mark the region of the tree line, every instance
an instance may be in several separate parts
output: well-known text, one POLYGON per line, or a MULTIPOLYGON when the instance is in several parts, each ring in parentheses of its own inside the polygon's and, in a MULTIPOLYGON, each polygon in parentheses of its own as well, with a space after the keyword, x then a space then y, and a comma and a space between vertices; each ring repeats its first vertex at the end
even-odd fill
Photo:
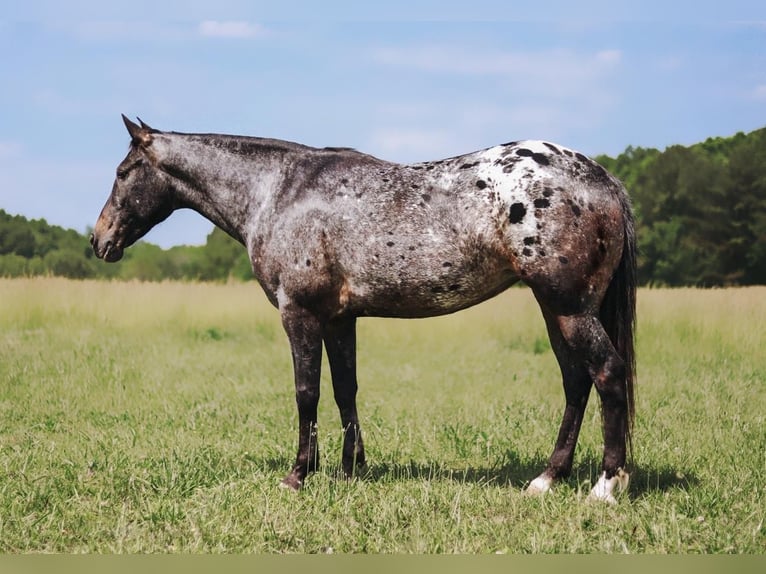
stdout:
POLYGON ((639 280, 642 285, 691 286, 724 286, 766 284, 766 128, 746 134, 740 132, 730 138, 716 137, 688 147, 674 145, 663 151, 630 147, 616 158, 597 156, 596 160, 623 181, 629 191, 636 215, 639 252, 639 280))
POLYGON ((89 232, 81 234, 73 230, 51 225, 43 219, 29 220, 22 216, 10 215, 0 208, 0 276, 11 277, 49 275, 79 279, 94 278, 153 281, 168 280, 223 281, 230 279, 248 280, 252 278, 247 254, 244 248, 216 227, 207 237, 205 246, 177 246, 166 250, 143 240, 126 250, 122 261, 107 264, 95 257, 88 239, 89 232))
MULTIPOLYGON (((746 134, 712 138, 691 146, 674 145, 662 151, 652 148, 629 147, 616 158, 603 155, 594 158, 624 182, 630 194, 636 216, 639 251, 639 280, 642 285, 673 286, 722 286, 766 284, 766 132, 766 128, 746 134)), ((44 220, 29 220, 22 216, 9 214, 0 208, 0 277, 51 275, 80 279, 93 278, 157 281, 165 279, 203 281, 250 280, 252 276, 246 250, 217 227, 211 232, 202 246, 180 246, 164 249, 143 240, 128 249, 120 263, 107 264, 95 258, 85 234, 51 225, 44 220)))

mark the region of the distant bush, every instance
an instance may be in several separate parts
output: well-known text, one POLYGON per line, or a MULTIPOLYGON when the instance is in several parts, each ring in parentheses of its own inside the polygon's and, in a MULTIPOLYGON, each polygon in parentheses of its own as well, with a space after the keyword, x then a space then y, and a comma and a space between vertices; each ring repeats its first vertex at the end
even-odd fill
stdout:
POLYGON ((6 254, 0 255, 0 276, 5 277, 14 277, 31 275, 28 271, 28 265, 29 259, 14 253, 10 253, 6 254))

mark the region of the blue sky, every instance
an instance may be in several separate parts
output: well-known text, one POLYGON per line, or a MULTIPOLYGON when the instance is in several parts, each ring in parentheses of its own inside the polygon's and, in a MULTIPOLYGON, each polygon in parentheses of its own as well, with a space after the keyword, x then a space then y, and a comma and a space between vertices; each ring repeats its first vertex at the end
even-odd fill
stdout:
MULTIPOLYGON (((82 231, 93 224, 111 188, 115 168, 127 151, 128 139, 119 113, 142 119, 158 129, 245 134, 285 139, 317 146, 351 146, 391 161, 414 162, 460 154, 517 138, 549 139, 590 154, 620 154, 628 145, 663 148, 766 127, 766 2, 691 2, 545 2, 485 1, 367 2, 144 2, 100 4, 104 2, 3 2, 0 19, 0 207, 5 210, 82 231)), ((213 226, 194 212, 179 212, 149 234, 147 240, 164 246, 203 243, 213 226)))

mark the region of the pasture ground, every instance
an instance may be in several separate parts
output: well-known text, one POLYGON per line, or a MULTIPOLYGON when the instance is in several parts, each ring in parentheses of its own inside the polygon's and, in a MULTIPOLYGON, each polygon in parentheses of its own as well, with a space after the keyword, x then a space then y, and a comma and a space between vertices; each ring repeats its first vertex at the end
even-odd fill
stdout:
POLYGON ((325 364, 319 431, 322 468, 298 495, 277 487, 296 455, 297 425, 289 351, 276 310, 270 307, 256 284, 108 283, 52 279, 0 280, 0 553, 133 553, 763 553, 766 549, 766 288, 711 290, 643 290, 639 291, 637 416, 630 493, 613 507, 584 500, 598 473, 601 451, 600 417, 595 393, 591 398, 576 456, 573 477, 542 498, 526 497, 521 488, 543 468, 558 428, 563 405, 560 378, 538 308, 527 288, 513 289, 480 306, 447 317, 419 320, 362 319, 359 323, 359 407, 370 467, 369 476, 349 482, 339 478, 341 429, 325 364))

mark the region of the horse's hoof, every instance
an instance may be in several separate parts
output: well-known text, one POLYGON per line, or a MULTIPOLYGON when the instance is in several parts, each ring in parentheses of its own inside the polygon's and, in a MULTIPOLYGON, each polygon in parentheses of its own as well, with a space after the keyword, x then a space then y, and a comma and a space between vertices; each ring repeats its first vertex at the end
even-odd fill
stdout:
POLYGON ((525 490, 525 494, 533 496, 538 496, 546 493, 550 491, 553 483, 553 478, 543 474, 531 481, 525 490))
POLYGON ((605 502, 609 504, 617 504, 616 496, 627 490, 629 479, 629 475, 622 469, 618 469, 617 473, 612 478, 606 479, 606 472, 602 473, 589 495, 587 501, 605 502))
POLYGON ((290 474, 283 479, 279 484, 280 488, 294 492, 299 492, 302 486, 302 481, 296 478, 294 475, 290 474))
POLYGON ((344 471, 343 474, 346 480, 365 479, 369 474, 369 469, 368 464, 364 463, 356 466, 353 470, 349 471, 344 471))

